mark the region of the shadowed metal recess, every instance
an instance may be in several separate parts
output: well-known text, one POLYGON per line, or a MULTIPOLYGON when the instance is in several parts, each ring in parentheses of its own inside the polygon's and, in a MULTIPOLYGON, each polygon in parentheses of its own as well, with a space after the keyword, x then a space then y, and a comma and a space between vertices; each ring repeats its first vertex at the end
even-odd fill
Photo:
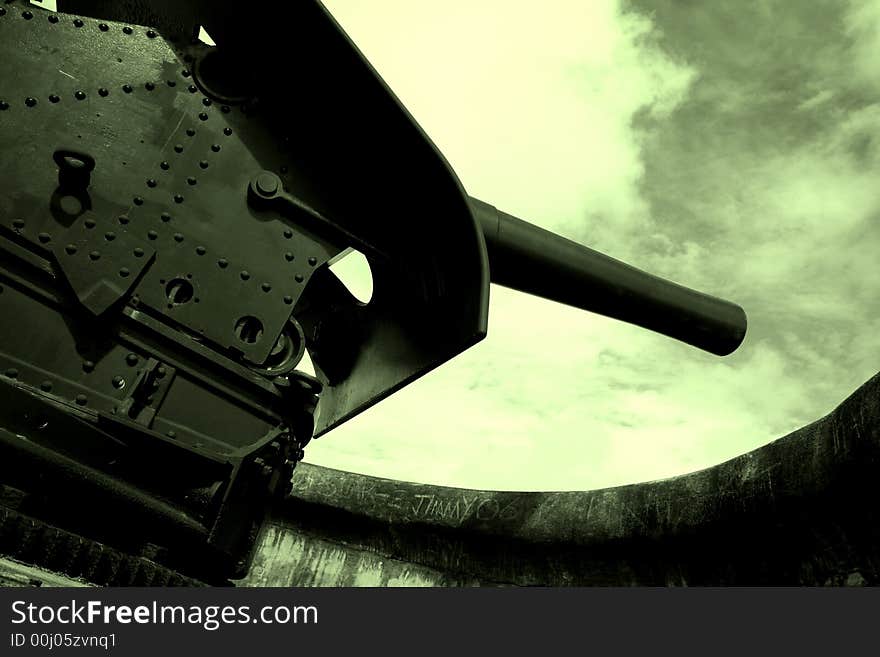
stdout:
POLYGON ((0 5, 0 457, 5 504, 14 512, 211 583, 244 575, 267 505, 289 490, 291 475, 307 443, 481 340, 487 332, 489 280, 642 326, 720 355, 732 352, 745 337, 746 317, 740 307, 660 279, 521 221, 467 195, 444 159, 322 6, 310 0, 265 8, 224 2, 67 1, 54 14, 17 0, 0 5), (352 248, 367 257, 375 288, 369 304, 357 301, 328 268, 352 248), (298 369, 307 351, 317 376, 298 369), (205 26, 215 47, 193 38, 205 26))

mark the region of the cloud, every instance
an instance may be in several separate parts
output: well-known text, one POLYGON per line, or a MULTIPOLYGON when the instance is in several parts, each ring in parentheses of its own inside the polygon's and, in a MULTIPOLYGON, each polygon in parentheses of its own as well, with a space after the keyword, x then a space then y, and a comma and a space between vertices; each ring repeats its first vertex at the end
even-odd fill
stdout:
POLYGON ((880 32, 880 2, 771 2, 695 5, 669 1, 615 3, 545 2, 540 9, 507 2, 413 4, 392 0, 363 4, 334 0, 327 5, 452 163, 469 192, 507 211, 678 282, 738 301, 749 311, 750 329, 746 343, 733 357, 718 359, 647 331, 493 286, 489 336, 483 343, 308 447, 309 461, 383 476, 461 486, 508 489, 582 489, 659 478, 709 466, 767 442, 823 415, 876 371, 880 332, 872 329, 880 284, 874 272, 880 213, 880 185, 876 184, 880 114, 875 58, 880 32))

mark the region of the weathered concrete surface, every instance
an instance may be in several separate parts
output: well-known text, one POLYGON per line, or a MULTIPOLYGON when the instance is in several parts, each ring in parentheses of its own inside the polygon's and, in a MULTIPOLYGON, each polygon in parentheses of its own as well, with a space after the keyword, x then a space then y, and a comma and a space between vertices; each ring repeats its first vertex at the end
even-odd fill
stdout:
POLYGON ((262 536, 251 575, 240 584, 293 586, 410 585, 809 585, 876 584, 880 570, 880 520, 877 509, 880 450, 880 374, 870 380, 828 416, 752 452, 706 470, 666 480, 584 492, 496 492, 459 489, 401 482, 304 465, 295 474, 293 495, 275 511, 262 536))

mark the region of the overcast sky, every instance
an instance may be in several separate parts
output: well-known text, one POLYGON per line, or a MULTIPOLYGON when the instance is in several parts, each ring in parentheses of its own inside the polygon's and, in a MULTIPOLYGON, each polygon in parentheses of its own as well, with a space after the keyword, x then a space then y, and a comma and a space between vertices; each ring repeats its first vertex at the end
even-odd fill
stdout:
POLYGON ((493 286, 487 340, 308 447, 307 461, 381 476, 458 486, 507 489, 587 489, 666 477, 710 466, 771 441, 827 413, 880 368, 878 317, 880 237, 880 0, 727 2, 554 0, 532 3, 491 0, 440 2, 325 0, 326 4, 449 160, 469 193, 525 219, 665 277, 741 303, 751 320, 747 340, 736 354, 721 359, 634 327, 493 286))

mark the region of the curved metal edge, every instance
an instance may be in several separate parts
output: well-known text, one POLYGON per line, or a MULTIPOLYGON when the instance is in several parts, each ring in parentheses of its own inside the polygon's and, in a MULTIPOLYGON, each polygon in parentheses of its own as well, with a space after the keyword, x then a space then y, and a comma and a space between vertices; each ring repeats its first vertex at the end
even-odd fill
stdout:
POLYGON ((875 506, 880 443, 880 375, 876 375, 827 416, 765 446, 706 470, 665 480, 583 492, 492 492, 407 483, 304 465, 295 474, 293 495, 273 511, 258 546, 254 570, 240 585, 352 585, 423 584, 437 586, 474 584, 557 585, 810 585, 877 584, 880 571, 880 520, 875 506))

